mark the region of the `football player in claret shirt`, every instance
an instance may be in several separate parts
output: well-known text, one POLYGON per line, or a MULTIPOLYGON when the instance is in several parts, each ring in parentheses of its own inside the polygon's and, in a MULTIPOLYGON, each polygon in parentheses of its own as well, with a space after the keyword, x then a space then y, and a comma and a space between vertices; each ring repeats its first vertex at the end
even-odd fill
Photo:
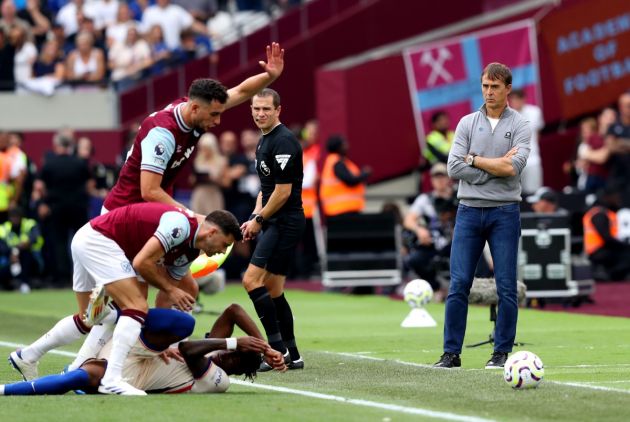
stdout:
MULTIPOLYGON (((252 115, 257 126, 261 129, 262 135, 256 150, 256 168, 261 181, 261 188, 254 211, 249 221, 242 224, 244 240, 253 239, 262 231, 243 279, 243 284, 253 303, 263 325, 270 345, 275 349, 283 353, 289 369, 302 369, 304 364, 297 347, 294 332, 292 311, 286 299, 283 291, 287 273, 298 243, 305 229, 305 219, 301 195, 303 173, 302 148, 294 134, 280 122, 279 117, 281 109, 279 96, 276 91, 266 88, 252 98, 252 115)), ((271 370, 269 366, 263 363, 260 371, 271 370)))
MULTIPOLYGON (((160 289, 178 309, 189 310, 194 303, 194 297, 190 293, 197 293, 188 286, 195 285, 189 270, 190 265, 199 254, 201 250, 210 256, 216 253, 224 253, 229 245, 243 238, 236 217, 226 211, 214 211, 205 217, 171 205, 155 203, 143 203, 122 207, 93 219, 81 228, 72 240, 72 253, 74 265, 73 286, 79 305, 79 313, 62 319, 46 334, 29 346, 11 353, 10 361, 26 380, 37 378, 37 362, 47 351, 78 339, 92 329, 83 319, 93 288, 104 285, 107 296, 112 298, 121 310, 119 318, 112 312, 101 322, 106 325, 116 324, 113 334, 113 346, 99 392, 107 394, 140 395, 146 394, 122 380, 122 366, 128 353, 138 336, 148 310, 146 295, 140 287, 138 281, 142 280, 160 289), (188 293, 177 286, 188 288, 188 293)), ((85 345, 68 369, 76 369, 87 357, 93 357, 94 348, 85 345)))
POLYGON ((196 79, 190 86, 188 96, 175 101, 162 110, 152 113, 142 123, 116 184, 106 198, 103 207, 103 212, 134 203, 143 202, 158 202, 184 207, 173 199, 170 192, 177 175, 191 156, 201 135, 219 124, 222 113, 226 110, 244 102, 277 79, 284 69, 284 51, 276 42, 266 48, 267 62, 259 62, 264 71, 245 80, 237 86, 228 90, 218 81, 210 79, 196 79))

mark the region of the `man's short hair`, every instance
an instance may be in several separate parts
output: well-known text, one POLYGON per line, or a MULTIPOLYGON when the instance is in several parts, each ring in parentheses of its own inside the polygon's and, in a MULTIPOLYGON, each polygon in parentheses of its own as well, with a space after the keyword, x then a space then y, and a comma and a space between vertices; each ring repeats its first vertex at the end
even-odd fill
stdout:
POLYGON ((207 78, 201 78, 193 81, 189 88, 188 97, 191 99, 201 100, 210 103, 216 101, 222 104, 226 104, 228 97, 227 88, 219 82, 215 80, 207 78))
POLYGON ((281 104, 281 100, 279 95, 278 92, 270 88, 264 88, 264 89, 257 93, 256 96, 261 97, 265 97, 272 96, 273 98, 273 104, 274 108, 278 108, 281 104))
POLYGON ((242 234, 239 223, 235 216, 231 212, 223 210, 216 210, 207 215, 205 219, 206 222, 213 224, 219 227, 223 233, 227 235, 231 235, 234 237, 235 241, 239 241, 243 239, 242 234))
POLYGON ((500 63, 494 62, 487 65, 484 69, 481 75, 481 80, 485 74, 489 79, 502 81, 506 86, 512 84, 512 75, 511 71, 509 67, 500 63))

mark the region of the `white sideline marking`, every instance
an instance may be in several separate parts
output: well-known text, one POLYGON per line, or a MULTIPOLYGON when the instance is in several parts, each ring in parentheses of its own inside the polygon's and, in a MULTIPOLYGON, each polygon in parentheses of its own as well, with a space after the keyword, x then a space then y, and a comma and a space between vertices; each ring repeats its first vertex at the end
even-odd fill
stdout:
POLYGON ((247 381, 232 379, 231 377, 230 382, 235 384, 262 389, 303 396, 369 407, 399 412, 409 414, 420 415, 440 419, 459 421, 490 421, 492 420, 471 416, 459 415, 446 412, 433 411, 425 409, 377 402, 359 399, 354 399, 338 396, 288 388, 284 387, 261 384, 255 384, 247 381))
POLYGON ((586 388, 603 391, 630 394, 630 390, 608 387, 593 385, 586 384, 577 382, 566 382, 552 381, 548 381, 548 382, 556 384, 564 385, 573 387, 586 388))
MULTIPOLYGON (((340 352, 323 351, 319 352, 332 355, 339 355, 359 359, 387 362, 391 362, 411 366, 427 368, 432 368, 432 365, 421 364, 393 359, 387 359, 346 352, 340 352)), ((545 383, 550 383, 597 390, 630 394, 630 390, 628 390, 594 385, 588 383, 568 382, 554 381, 546 380, 545 383)), ((628 364, 621 364, 617 365, 586 365, 564 366, 558 366, 552 368, 580 368, 603 367, 607 367, 628 366, 628 364)), ((478 369, 474 368, 468 369, 463 369, 459 368, 456 370, 471 371, 485 371, 485 369, 478 369)), ((440 368, 433 368, 437 370, 444 370, 440 368)), ((602 381, 602 383, 606 383, 608 381, 602 381)), ((620 381, 624 383, 628 381, 620 381)))
MULTIPOLYGON (((469 421, 492 421, 492 420, 446 413, 447 412, 437 412, 424 409, 367 401, 368 400, 353 399, 301 390, 296 390, 287 388, 261 384, 254 384, 244 381, 230 378, 230 382, 241 385, 250 386, 256 388, 266 389, 311 397, 331 400, 353 404, 379 408, 407 413, 431 416, 437 414, 444 416, 432 416, 436 418, 469 421), (446 415, 452 415, 452 417, 446 417, 446 415), (429 412, 427 413, 417 413, 419 412, 429 412)), ((574 382, 563 382, 546 380, 545 383, 550 383, 575 387, 603 391, 630 394, 630 390, 607 387, 574 382)), ((424 367, 433 367, 431 365, 419 364, 410 362, 358 355, 351 353, 323 351, 317 351, 320 353, 324 353, 377 361, 387 361, 411 366, 424 367)), ((21 348, 27 345, 17 343, 0 341, 0 347, 21 348)), ((76 357, 76 353, 58 350, 52 350, 47 353, 70 357, 76 357)), ((600 365, 603 366, 615 366, 617 365, 600 365)), ((617 366, 626 366, 623 363, 617 366)), ((594 367, 597 365, 590 365, 594 367)))
POLYGON ((377 361, 382 361, 391 362, 403 365, 416 367, 427 368, 432 368, 432 365, 415 363, 413 362, 408 362, 395 359, 387 359, 370 356, 367 356, 363 354, 359 354, 343 352, 319 351, 321 353, 329 354, 334 355, 338 355, 352 358, 368 360, 377 361))
POLYGON ((607 381, 587 382, 581 382, 581 384, 592 385, 597 385, 598 383, 613 384, 619 384, 630 383, 630 380, 615 380, 611 381, 607 381))
POLYGON ((630 366, 630 364, 617 364, 613 365, 609 364, 585 364, 581 365, 569 365, 553 366, 553 368, 597 368, 614 367, 612 368, 619 367, 626 367, 630 366))
MULTIPOLYGON (((60 355, 70 357, 76 357, 76 353, 59 350, 52 350, 48 352, 48 353, 60 355)), ((22 348, 26 346, 25 344, 21 344, 9 342, 0 341, 0 346, 10 347, 13 348, 17 349, 18 348, 22 348)))
MULTIPOLYGON (((304 396, 308 397, 333 401, 399 412, 409 414, 419 415, 441 419, 456 421, 473 422, 493 422, 493 420, 471 416, 459 415, 447 412, 432 411, 427 409, 417 408, 376 402, 367 400, 346 398, 344 397, 282 387, 262 384, 255 384, 245 381, 231 378, 230 382, 236 384, 251 387, 304 396)), ((77 353, 56 350, 52 350, 47 353, 71 357, 75 357, 77 353)), ((15 348, 23 347, 26 345, 16 343, 0 341, 0 346, 15 348)))

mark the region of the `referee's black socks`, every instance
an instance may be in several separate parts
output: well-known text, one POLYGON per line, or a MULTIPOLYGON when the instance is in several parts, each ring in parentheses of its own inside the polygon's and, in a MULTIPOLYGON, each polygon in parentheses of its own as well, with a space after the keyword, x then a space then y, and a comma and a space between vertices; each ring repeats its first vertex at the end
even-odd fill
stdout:
POLYGON ((292 311, 289 304, 286 299, 284 293, 278 297, 273 298, 280 328, 280 331, 285 345, 289 351, 292 362, 300 359, 300 354, 297 348, 294 332, 294 323, 292 311))
POLYGON ((274 302, 266 288, 263 286, 252 290, 248 293, 254 305, 255 309, 264 328, 267 336, 268 342, 272 348, 284 354, 286 350, 281 334, 275 307, 274 302))

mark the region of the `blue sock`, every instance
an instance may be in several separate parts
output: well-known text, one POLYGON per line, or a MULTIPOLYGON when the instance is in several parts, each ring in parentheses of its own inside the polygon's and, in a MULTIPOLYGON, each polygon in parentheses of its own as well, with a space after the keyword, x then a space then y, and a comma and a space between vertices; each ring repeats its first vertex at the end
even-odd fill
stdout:
POLYGON ((181 340, 191 335, 194 329, 195 323, 195 319, 187 313, 173 309, 159 308, 151 308, 148 312, 143 329, 140 336, 145 345, 155 350, 159 350, 159 348, 153 346, 147 342, 144 333, 147 332, 169 334, 175 336, 181 340))
POLYGON ((4 395, 43 395, 64 394, 72 390, 81 389, 86 389, 89 385, 89 375, 84 369, 78 369, 62 374, 49 375, 30 381, 25 381, 5 385, 4 395))

